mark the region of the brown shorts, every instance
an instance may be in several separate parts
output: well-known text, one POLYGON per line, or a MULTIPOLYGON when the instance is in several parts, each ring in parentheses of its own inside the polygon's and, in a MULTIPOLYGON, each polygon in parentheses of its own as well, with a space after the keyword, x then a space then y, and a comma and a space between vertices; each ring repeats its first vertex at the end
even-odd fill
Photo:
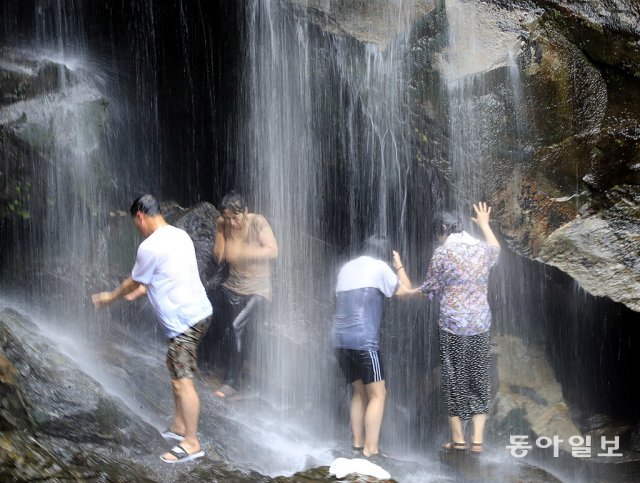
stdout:
POLYGON ((166 364, 172 379, 193 378, 197 371, 197 346, 211 324, 212 316, 209 316, 196 324, 180 335, 168 340, 169 349, 167 353, 166 364))

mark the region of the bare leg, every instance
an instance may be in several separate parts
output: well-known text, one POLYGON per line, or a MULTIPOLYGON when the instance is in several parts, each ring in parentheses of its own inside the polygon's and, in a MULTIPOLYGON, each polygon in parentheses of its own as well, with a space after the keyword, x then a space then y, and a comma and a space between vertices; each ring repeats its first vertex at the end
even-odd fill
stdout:
POLYGON ((365 414, 367 402, 367 393, 361 379, 358 379, 352 383, 352 388, 353 390, 350 409, 351 423, 353 435, 353 446, 359 448, 365 447, 365 414))
POLYGON ((449 423, 452 437, 451 441, 455 443, 464 443, 465 439, 461 421, 459 417, 455 416, 449 416, 449 423))
POLYGON ((363 453, 365 457, 379 452, 379 436, 384 413, 384 409, 386 394, 385 382, 384 381, 375 382, 365 385, 368 399, 365 415, 365 443, 363 453))
MULTIPOLYGON (((185 438, 180 444, 187 452, 191 454, 200 450, 200 444, 197 438, 197 427, 200 408, 200 402, 192 379, 188 378, 180 378, 182 379, 172 380, 172 383, 176 408, 176 415, 174 419, 174 423, 182 422, 184 425, 184 432, 179 434, 183 434, 185 438)), ((163 458, 171 460, 177 459, 170 453, 166 453, 163 458)))
POLYGON ((178 388, 175 383, 176 381, 172 380, 172 390, 174 398, 175 411, 173 420, 169 428, 173 432, 179 435, 184 435, 186 432, 186 423, 185 423, 181 406, 181 401, 178 394, 178 388))
MULTIPOLYGON (((486 421, 487 415, 483 413, 481 414, 474 414, 472 417, 473 430, 472 445, 476 446, 475 451, 481 451, 482 449, 481 444, 482 446, 484 435, 484 429, 486 421)), ((474 449, 472 446, 472 452, 474 449)))

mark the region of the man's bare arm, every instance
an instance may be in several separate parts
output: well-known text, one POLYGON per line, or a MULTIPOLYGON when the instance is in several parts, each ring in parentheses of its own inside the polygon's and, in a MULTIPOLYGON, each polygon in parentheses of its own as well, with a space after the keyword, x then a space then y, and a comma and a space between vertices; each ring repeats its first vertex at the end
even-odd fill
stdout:
POLYGON ((108 305, 112 303, 116 300, 138 289, 141 285, 140 283, 135 281, 130 277, 129 277, 123 281, 119 287, 112 291, 108 292, 108 291, 97 293, 92 295, 92 300, 96 308, 100 308, 108 305))
POLYGON ((136 289, 129 293, 125 295, 124 296, 123 298, 128 301, 133 301, 147 294, 147 289, 145 285, 140 284, 140 286, 136 289))

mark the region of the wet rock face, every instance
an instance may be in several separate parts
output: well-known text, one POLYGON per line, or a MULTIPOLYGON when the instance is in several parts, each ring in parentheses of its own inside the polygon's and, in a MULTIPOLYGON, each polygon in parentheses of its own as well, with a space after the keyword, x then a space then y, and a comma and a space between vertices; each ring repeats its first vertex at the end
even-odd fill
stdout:
MULTIPOLYGON (((540 2, 546 10, 539 23, 530 28, 530 35, 519 59, 523 77, 527 116, 530 121, 528 143, 532 148, 531 164, 521 177, 518 201, 501 211, 499 218, 516 251, 539 259, 568 273, 593 295, 609 297, 639 311, 638 297, 629 292, 640 283, 640 274, 634 264, 627 261, 629 251, 637 251, 637 234, 640 229, 636 191, 639 182, 638 167, 640 160, 637 96, 640 83, 627 75, 634 74, 633 60, 640 46, 633 47, 633 41, 625 47, 625 61, 616 57, 614 44, 629 41, 629 35, 640 41, 640 11, 626 2, 610 2, 609 9, 595 11, 595 2, 573 2, 570 8, 565 2, 540 2), (608 46, 612 53, 606 60, 593 49, 608 46), (588 40, 585 36, 589 32, 594 35, 588 40), (616 68, 605 67, 604 62, 616 68)), ((497 196, 504 200, 505 190, 497 196)))
POLYGON ((2 162, 0 166, 0 184, 3 188, 0 192, 0 218, 28 219, 32 214, 33 210, 31 203, 34 193, 41 197, 45 190, 44 180, 40 179, 26 160, 32 159, 35 166, 42 167, 46 166, 46 160, 41 158, 41 153, 37 153, 20 134, 30 130, 32 139, 37 137, 34 132, 43 132, 44 128, 25 128, 31 119, 27 117, 27 103, 34 98, 57 90, 62 80, 71 82, 70 72, 63 67, 52 62, 39 62, 31 60, 17 52, 0 48, 0 149, 3 153, 2 162), (22 109, 9 114, 12 105, 22 105, 22 109))
MULTIPOLYGON (((451 164, 451 109, 460 107, 442 101, 443 96, 460 94, 445 88, 452 69, 466 81, 465 89, 476 94, 467 100, 469 113, 480 113, 477 124, 467 123, 463 130, 475 131, 482 166, 476 167, 475 181, 494 207, 495 219, 507 244, 515 253, 559 267, 594 294, 611 297, 639 310, 632 297, 620 295, 619 286, 637 287, 639 274, 635 269, 618 270, 627 264, 619 258, 628 251, 639 221, 633 209, 618 213, 618 219, 628 216, 623 223, 609 224, 609 210, 619 201, 618 186, 633 191, 640 181, 639 121, 640 117, 640 4, 631 0, 583 0, 575 2, 556 0, 474 1, 416 2, 402 22, 392 11, 398 7, 392 2, 347 2, 291 0, 289 4, 306 6, 307 19, 333 34, 351 36, 361 41, 376 44, 382 49, 408 25, 412 30, 410 62, 411 68, 412 124, 418 164, 435 165, 448 185, 456 187, 462 170, 451 164), (607 223, 607 235, 592 245, 580 241, 583 228, 607 223), (465 44, 452 49, 442 37, 458 30, 462 37, 450 36, 448 42, 465 44), (615 258, 601 257, 599 248, 615 258)), ((627 204, 636 198, 625 196, 627 204)))
MULTIPOLYGON (((475 70, 466 86, 476 91, 469 112, 482 113, 482 126, 468 125, 478 130, 476 142, 483 164, 477 168, 477 179, 494 207, 495 219, 506 242, 515 253, 553 265, 569 274, 594 295, 607 296, 639 311, 637 300, 625 287, 637 287, 640 277, 637 267, 626 260, 628 251, 637 252, 637 233, 640 226, 635 193, 639 182, 640 150, 638 125, 640 118, 640 84, 636 62, 640 51, 640 7, 634 2, 568 2, 539 0, 516 2, 464 2, 478 12, 469 22, 482 22, 477 45, 483 45, 483 39, 499 38, 502 33, 515 33, 520 40, 511 53, 517 65, 515 71, 496 61, 486 69, 475 70)), ((455 169, 445 157, 435 162, 446 179, 455 184, 455 169)), ((508 58, 507 43, 494 43, 490 53, 495 59, 508 58)))
POLYGON ((619 185, 606 193, 607 206, 591 215, 578 218, 564 225, 549 235, 539 254, 540 259, 563 270, 580 282, 581 286, 596 296, 606 296, 615 301, 623 303, 633 310, 640 311, 640 264, 637 256, 640 239, 640 187, 636 185, 619 185))
POLYGON ((37 61, 29 59, 19 52, 6 49, 0 49, 0 107, 33 98, 48 92, 57 90, 64 84, 70 84, 74 82, 71 72, 66 68, 53 62, 44 60, 37 61))
POLYGON ((605 82, 599 70, 584 57, 580 50, 559 33, 551 29, 535 28, 528 39, 520 57, 520 66, 524 74, 524 92, 526 97, 528 120, 538 142, 542 140, 546 145, 558 142, 574 134, 598 127, 604 118, 607 105, 607 91, 605 82))
POLYGON ((414 21, 430 13, 435 9, 437 4, 437 0, 417 0, 401 2, 396 2, 384 0, 359 0, 346 2, 339 0, 287 0, 295 7, 306 7, 309 20, 318 25, 324 30, 335 35, 352 37, 362 42, 376 44, 383 49, 400 31, 408 29, 414 21))
MULTIPOLYGON (((442 101, 443 96, 455 94, 445 88, 452 64, 475 93, 468 110, 479 114, 479 125, 469 124, 464 127, 483 133, 476 141, 483 164, 477 168, 476 182, 494 207, 495 219, 507 244, 515 253, 559 267, 594 294, 608 296, 638 310, 632 297, 620 296, 620 285, 637 286, 638 277, 636 269, 618 270, 627 265, 619 257, 628 251, 639 221, 633 209, 618 214, 626 223, 609 224, 609 210, 619 201, 618 186, 633 191, 640 181, 639 121, 640 117, 640 4, 631 0, 582 1, 538 0, 495 1, 414 2, 407 16, 399 19, 395 2, 290 1, 291 6, 306 6, 305 18, 333 35, 346 35, 383 48, 401 31, 411 28, 411 50, 407 64, 411 66, 412 124, 418 164, 435 165, 448 185, 456 187, 456 167, 451 165, 450 105, 442 101), (457 54, 443 40, 458 22, 462 22, 462 36, 474 39, 457 54), (607 224, 607 235, 593 245, 580 242, 583 227, 607 224), (612 258, 598 256, 598 249, 604 249, 612 258)), ((466 42, 455 37, 448 42, 466 42)), ((634 204, 633 196, 624 198, 634 204)))
MULTIPOLYGON (((41 258, 36 261, 34 242, 40 229, 54 218, 61 219, 73 209, 82 214, 95 213, 99 197, 90 194, 90 185, 109 186, 110 173, 105 173, 99 158, 100 148, 106 137, 106 116, 107 102, 86 72, 72 71, 69 67, 16 50, 0 49, 0 177, 0 239, 6 248, 0 256, 3 279, 15 280, 28 279, 30 270, 50 273, 54 270, 41 258)), ((49 223, 56 231, 63 223, 49 223)))
POLYGON ((28 428, 31 422, 22 391, 19 386, 15 384, 15 376, 16 370, 8 358, 0 353, 0 431, 28 428))
MULTIPOLYGON (((25 337, 38 337, 39 329, 29 320, 14 310, 6 309, 0 315, 0 363, 2 367, 2 409, 0 413, 0 475, 23 478, 29 480, 44 478, 82 478, 83 470, 76 467, 72 461, 74 454, 91 454, 98 446, 109 447, 121 456, 114 459, 123 459, 124 453, 145 454, 162 443, 162 439, 155 429, 131 415, 121 402, 106 394, 100 386, 44 342, 25 342, 25 337)), ((96 467, 90 473, 99 473, 96 467)))
POLYGON ((102 387, 58 353, 44 344, 37 348, 31 347, 14 334, 25 330, 38 333, 39 329, 31 322, 16 311, 7 309, 0 314, 2 349, 3 354, 15 367, 15 383, 25 395, 23 408, 27 410, 38 431, 56 438, 79 442, 107 443, 126 446, 135 453, 144 453, 162 441, 155 429, 131 416, 122 403, 107 395, 102 387))
POLYGON ((547 10, 567 34, 570 39, 592 59, 596 62, 618 67, 640 80, 640 4, 634 0, 583 0, 577 1, 535 0, 534 2, 547 10))
MULTIPOLYGON (((73 72, 65 65, 42 59, 34 59, 29 54, 7 49, 0 49, 0 127, 3 137, 17 145, 22 145, 44 157, 50 157, 53 150, 89 150, 97 142, 96 138, 105 123, 104 113, 107 103, 103 97, 83 80, 83 73, 73 72)), ((4 162, 14 162, 8 166, 15 169, 20 168, 19 159, 9 159, 4 162)))
MULTIPOLYGON (((552 370, 542 349, 533 345, 525 346, 519 338, 508 336, 499 336, 494 338, 498 362, 499 385, 493 412, 497 433, 503 435, 503 440, 508 441, 509 434, 527 434, 531 432, 537 436, 553 434, 560 435, 563 440, 580 433, 572 421, 570 410, 564 399, 561 385, 556 379, 552 370)), ((570 447, 566 445, 562 448, 566 450, 570 447)))
MULTIPOLYGON (((157 456, 170 447, 155 428, 143 420, 120 399, 112 395, 99 383, 84 371, 91 361, 77 362, 64 355, 52 341, 30 319, 13 309, 5 308, 0 313, 0 481, 160 481, 164 482, 195 481, 244 481, 267 482, 274 480, 255 472, 238 470, 215 454, 219 448, 206 444, 205 449, 208 456, 195 465, 177 465, 170 467, 159 460, 157 456)), ((152 383, 155 390, 147 392, 137 385, 157 369, 148 366, 148 355, 140 352, 123 360, 117 350, 111 350, 114 360, 109 370, 111 378, 119 378, 132 392, 143 391, 141 403, 165 414, 158 405, 169 404, 164 391, 156 390, 166 384, 166 396, 170 391, 166 370, 160 360, 157 365, 163 378, 152 383)), ((216 413, 201 422, 203 426, 210 424, 215 428, 216 446, 220 444, 221 420, 216 413)), ((82 349, 74 346, 74 353, 82 360, 82 349)), ((115 345, 126 343, 120 336, 115 345)), ((101 354, 93 353, 97 360, 101 354)))

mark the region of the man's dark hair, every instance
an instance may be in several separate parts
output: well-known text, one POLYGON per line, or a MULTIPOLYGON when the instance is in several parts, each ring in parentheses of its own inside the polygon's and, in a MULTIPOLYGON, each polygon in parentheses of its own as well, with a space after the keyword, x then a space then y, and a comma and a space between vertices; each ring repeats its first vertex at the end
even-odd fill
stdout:
POLYGON ((145 194, 136 199, 132 204, 130 210, 131 216, 134 217, 136 213, 141 212, 147 215, 151 216, 155 216, 161 214, 160 205, 157 199, 153 195, 149 194, 145 194))
POLYGON ((392 246, 389 237, 381 235, 373 235, 363 242, 362 255, 368 256, 385 261, 391 260, 392 246))
POLYGON ((463 231, 462 223, 460 219, 455 213, 449 212, 443 212, 439 218, 439 222, 437 227, 437 231, 440 236, 448 236, 454 233, 459 233, 463 231))
POLYGON ((221 202, 220 207, 220 211, 228 210, 237 213, 244 212, 247 208, 247 204, 242 196, 238 192, 232 191, 225 195, 221 202))

